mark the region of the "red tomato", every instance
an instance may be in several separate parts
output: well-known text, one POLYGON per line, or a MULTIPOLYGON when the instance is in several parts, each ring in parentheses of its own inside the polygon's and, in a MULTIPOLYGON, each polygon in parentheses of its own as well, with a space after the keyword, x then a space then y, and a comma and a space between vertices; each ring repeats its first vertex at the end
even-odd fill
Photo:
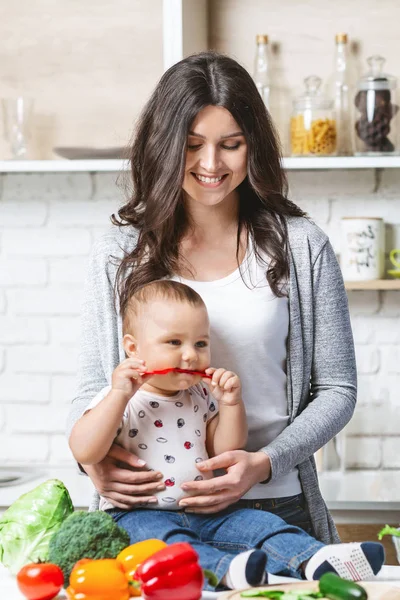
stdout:
POLYGON ((50 600, 56 597, 64 583, 63 571, 57 565, 49 563, 31 563, 21 568, 17 575, 17 583, 20 590, 24 596, 30 600, 50 600))

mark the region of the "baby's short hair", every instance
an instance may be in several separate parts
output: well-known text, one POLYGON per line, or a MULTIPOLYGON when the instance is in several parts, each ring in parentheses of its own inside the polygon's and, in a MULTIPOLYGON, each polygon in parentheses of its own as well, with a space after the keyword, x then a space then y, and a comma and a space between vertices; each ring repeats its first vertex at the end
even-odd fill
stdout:
POLYGON ((123 328, 123 333, 130 333, 133 328, 133 320, 137 317, 140 306, 146 304, 151 301, 157 299, 170 300, 178 302, 186 302, 194 306, 205 306, 204 301, 198 293, 190 287, 184 284, 170 280, 156 280, 140 287, 129 299, 124 308, 121 312, 123 328))

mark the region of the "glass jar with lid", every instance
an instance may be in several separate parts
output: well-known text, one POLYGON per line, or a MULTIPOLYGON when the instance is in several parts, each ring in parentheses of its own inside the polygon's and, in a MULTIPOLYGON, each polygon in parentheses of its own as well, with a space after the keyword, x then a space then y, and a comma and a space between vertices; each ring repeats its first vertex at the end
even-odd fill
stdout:
POLYGON ((370 69, 358 82, 356 95, 354 99, 355 110, 354 129, 354 138, 355 154, 360 155, 384 155, 398 151, 398 126, 397 79, 393 76, 387 74, 382 71, 385 60, 382 56, 372 56, 367 59, 370 69))
POLYGON ((304 80, 305 88, 305 93, 294 100, 290 131, 291 147, 291 154, 294 156, 327 156, 336 154, 337 137, 337 133, 332 100, 321 93, 321 85, 322 81, 320 77, 312 75, 308 77, 304 80))

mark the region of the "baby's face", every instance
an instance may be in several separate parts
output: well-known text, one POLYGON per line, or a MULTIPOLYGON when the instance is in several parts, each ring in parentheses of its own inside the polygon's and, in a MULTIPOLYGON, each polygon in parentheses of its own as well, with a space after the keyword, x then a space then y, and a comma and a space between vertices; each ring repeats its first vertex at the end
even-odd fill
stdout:
MULTIPOLYGON (((144 360, 149 371, 170 368, 177 368, 203 371, 210 366, 210 336, 208 315, 204 306, 194 306, 186 302, 168 301, 156 299, 141 307, 135 328, 137 348, 136 355, 144 360)), ((148 380, 144 387, 173 392, 191 387, 201 381, 201 376, 175 372, 164 375, 155 375, 148 380)))

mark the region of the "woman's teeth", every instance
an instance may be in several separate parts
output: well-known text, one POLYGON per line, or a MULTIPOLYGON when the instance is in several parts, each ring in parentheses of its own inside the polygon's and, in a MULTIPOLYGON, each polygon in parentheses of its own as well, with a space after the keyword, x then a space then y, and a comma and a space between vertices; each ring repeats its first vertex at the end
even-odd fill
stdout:
POLYGON ((195 174, 195 177, 201 181, 205 183, 216 183, 222 180, 223 176, 219 177, 214 177, 212 178, 199 175, 195 174))

